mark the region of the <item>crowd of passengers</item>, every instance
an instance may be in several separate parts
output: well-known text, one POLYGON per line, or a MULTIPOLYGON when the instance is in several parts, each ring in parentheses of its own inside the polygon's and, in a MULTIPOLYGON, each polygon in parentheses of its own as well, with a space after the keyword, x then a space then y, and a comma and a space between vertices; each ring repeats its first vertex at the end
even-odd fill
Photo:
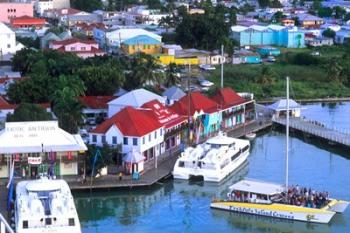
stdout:
POLYGON ((267 203, 269 202, 280 203, 306 207, 313 208, 321 208, 329 203, 329 192, 318 192, 314 190, 309 189, 300 187, 298 185, 292 186, 288 189, 287 195, 285 191, 280 194, 271 197, 271 202, 266 195, 262 195, 256 194, 256 198, 252 198, 252 194, 249 198, 248 193, 242 192, 236 190, 228 194, 228 198, 233 201, 246 202, 256 202, 256 200, 260 200, 267 203))
POLYGON ((297 184, 296 186, 292 186, 288 189, 287 198, 286 197, 286 192, 282 193, 282 202, 293 205, 306 207, 315 208, 321 208, 328 204, 329 200, 329 193, 327 192, 318 192, 314 190, 309 189, 300 187, 297 184))

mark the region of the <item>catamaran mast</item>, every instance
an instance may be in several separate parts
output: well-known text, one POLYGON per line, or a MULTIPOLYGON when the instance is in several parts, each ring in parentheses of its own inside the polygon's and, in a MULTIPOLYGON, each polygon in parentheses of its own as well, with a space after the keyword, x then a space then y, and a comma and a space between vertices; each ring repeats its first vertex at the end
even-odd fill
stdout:
POLYGON ((287 75, 286 80, 286 174, 285 181, 286 191, 288 191, 288 181, 289 172, 288 174, 289 167, 289 78, 287 75))

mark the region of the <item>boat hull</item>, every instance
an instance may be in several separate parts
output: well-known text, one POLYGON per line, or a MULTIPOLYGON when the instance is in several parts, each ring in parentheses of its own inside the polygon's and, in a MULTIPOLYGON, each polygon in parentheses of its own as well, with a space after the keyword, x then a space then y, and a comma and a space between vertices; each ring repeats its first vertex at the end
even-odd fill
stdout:
POLYGON ((339 213, 343 213, 350 203, 347 201, 331 199, 331 201, 326 207, 327 210, 332 211, 339 213))
POLYGON ((229 211, 249 214, 253 214, 263 216, 293 220, 308 222, 319 223, 328 223, 336 213, 336 212, 323 209, 319 209, 302 207, 289 205, 279 204, 276 203, 272 204, 263 204, 249 203, 226 201, 215 201, 211 203, 211 208, 229 211))
POLYGON ((249 150, 243 153, 237 158, 224 168, 221 170, 211 170, 195 168, 191 169, 187 168, 182 168, 176 167, 177 163, 176 162, 175 167, 172 174, 173 174, 174 179, 181 179, 188 180, 192 177, 195 177, 202 176, 204 181, 213 182, 219 182, 236 170, 239 167, 246 161, 249 154, 249 150))

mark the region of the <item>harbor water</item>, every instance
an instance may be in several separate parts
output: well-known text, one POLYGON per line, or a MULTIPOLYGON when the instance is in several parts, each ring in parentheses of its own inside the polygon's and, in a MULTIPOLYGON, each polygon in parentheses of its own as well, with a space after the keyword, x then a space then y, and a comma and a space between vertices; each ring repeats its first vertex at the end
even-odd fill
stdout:
MULTIPOLYGON (((252 143, 251 153, 246 164, 220 184, 171 180, 150 188, 115 191, 94 191, 90 197, 90 193, 74 193, 76 205, 81 222, 83 233, 130 232, 169 232, 191 232, 195 233, 212 232, 293 232, 297 233, 310 232, 318 233, 322 232, 343 233, 350 232, 350 208, 345 213, 336 215, 329 224, 314 224, 299 222, 295 222, 251 215, 233 213, 210 209, 209 205, 213 197, 225 197, 229 185, 243 177, 265 180, 284 184, 285 172, 285 133, 272 130, 257 137, 252 143)), ((326 143, 311 139, 303 135, 296 135, 290 138, 289 183, 322 191, 328 191, 331 197, 350 200, 350 149, 340 149, 326 143)), ((302 114, 308 118, 320 121, 330 126, 350 131, 350 102, 333 104, 306 104, 302 114)))

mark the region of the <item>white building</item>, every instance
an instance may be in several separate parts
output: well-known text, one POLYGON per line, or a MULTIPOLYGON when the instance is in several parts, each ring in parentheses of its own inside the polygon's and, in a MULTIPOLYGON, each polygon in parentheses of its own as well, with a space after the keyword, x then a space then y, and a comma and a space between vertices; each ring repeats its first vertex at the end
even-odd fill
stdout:
POLYGON ((105 144, 114 146, 121 145, 122 153, 125 154, 131 152, 140 153, 145 157, 145 161, 150 160, 165 152, 164 139, 165 129, 163 125, 158 122, 152 115, 153 114, 151 110, 141 109, 137 109, 129 106, 123 109, 101 124, 91 131, 90 136, 90 143, 101 146, 105 144))
POLYGON ((13 122, 5 124, 5 128, 0 133, 0 178, 8 177, 11 165, 14 164, 16 174, 22 177, 26 177, 30 176, 34 178, 41 173, 47 173, 50 166, 53 167, 56 176, 69 175, 78 175, 83 168, 84 160, 83 154, 87 149, 80 135, 72 135, 58 127, 58 121, 37 121, 35 122, 13 122))
POLYGON ((99 44, 101 48, 106 47, 104 46, 111 47, 120 47, 120 44, 126 40, 140 35, 146 35, 151 37, 161 42, 162 38, 162 37, 154 33, 138 28, 126 28, 112 29, 106 30, 95 28, 93 32, 93 36, 94 38, 99 44))
POLYGON ((34 2, 34 9, 36 13, 37 14, 41 16, 42 16, 45 10, 50 10, 54 8, 53 5, 54 1, 52 0, 39 0, 34 2))
POLYGON ((2 57, 11 54, 15 54, 15 53, 25 47, 21 44, 16 42, 16 36, 14 31, 13 31, 3 23, 1 21, 0 24, 0 60, 1 60, 5 57, 2 57))
POLYGON ((135 108, 139 108, 144 104, 150 101, 155 99, 159 101, 161 103, 165 105, 166 101, 166 98, 155 94, 151 92, 144 89, 138 89, 131 91, 109 102, 108 103, 108 115, 109 119, 111 117, 120 111, 124 108, 128 106, 134 107, 135 108))

